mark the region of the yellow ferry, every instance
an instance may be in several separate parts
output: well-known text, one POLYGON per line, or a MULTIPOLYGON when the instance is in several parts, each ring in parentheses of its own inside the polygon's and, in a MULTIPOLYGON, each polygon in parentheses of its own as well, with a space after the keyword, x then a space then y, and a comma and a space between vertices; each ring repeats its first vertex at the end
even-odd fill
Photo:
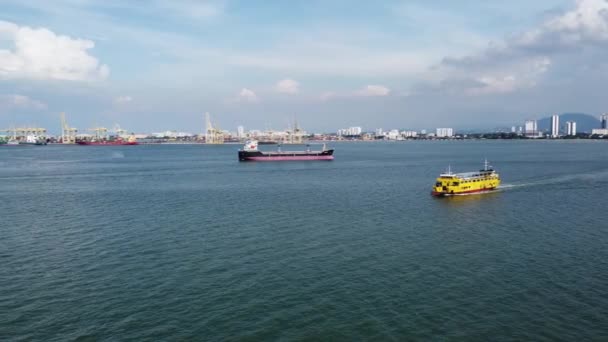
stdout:
POLYGON ((476 172, 456 173, 452 173, 449 167, 447 172, 439 175, 431 193, 434 196, 443 196, 462 195, 489 192, 497 189, 500 184, 500 177, 498 173, 489 166, 487 160, 484 162, 484 169, 476 172))

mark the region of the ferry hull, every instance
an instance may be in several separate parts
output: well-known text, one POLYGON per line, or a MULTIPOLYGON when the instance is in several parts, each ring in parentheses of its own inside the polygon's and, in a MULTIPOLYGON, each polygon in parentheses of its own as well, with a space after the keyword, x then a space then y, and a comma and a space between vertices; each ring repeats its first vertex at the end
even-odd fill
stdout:
POLYGON ((431 194, 432 196, 439 197, 459 196, 470 195, 482 194, 496 191, 498 189, 496 188, 487 188, 485 189, 479 189, 467 191, 453 192, 448 192, 440 191, 442 192, 432 191, 431 194))
POLYGON ((325 150, 327 151, 315 152, 272 152, 250 151, 239 151, 238 155, 239 161, 309 161, 332 160, 334 159, 333 150, 325 150))

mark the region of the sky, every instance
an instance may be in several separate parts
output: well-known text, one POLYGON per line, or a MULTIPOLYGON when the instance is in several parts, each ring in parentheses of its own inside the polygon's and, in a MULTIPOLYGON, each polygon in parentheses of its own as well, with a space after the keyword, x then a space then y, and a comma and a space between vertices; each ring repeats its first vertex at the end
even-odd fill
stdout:
POLYGON ((171 0, 125 1, 113 0, 0 0, 0 129, 35 124, 56 133, 60 130, 60 112, 65 112, 69 122, 81 132, 99 124, 110 128, 117 124, 134 133, 174 130, 198 133, 204 129, 204 113, 208 111, 218 127, 234 131, 239 124, 248 129, 285 129, 295 118, 306 131, 333 132, 340 128, 359 126, 368 131, 378 128, 416 129, 446 127, 465 129, 504 127, 556 113, 581 112, 596 115, 608 111, 608 96, 604 95, 608 69, 608 0, 514 0, 510 1, 446 0, 389 0, 381 1, 313 0, 303 1, 171 0))

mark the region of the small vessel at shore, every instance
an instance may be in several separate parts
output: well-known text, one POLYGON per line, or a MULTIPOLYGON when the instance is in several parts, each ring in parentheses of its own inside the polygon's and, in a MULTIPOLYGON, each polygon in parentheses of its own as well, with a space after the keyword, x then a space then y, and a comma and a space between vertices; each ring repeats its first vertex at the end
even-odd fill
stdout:
POLYGON ((239 161, 299 161, 322 160, 333 160, 333 149, 326 149, 325 144, 323 144, 322 150, 311 150, 309 145, 305 145, 308 147, 303 151, 281 151, 281 145, 279 145, 277 151, 269 152, 258 150, 258 141, 252 140, 254 141, 247 141, 243 148, 238 151, 238 155, 239 161))
POLYGON ((434 196, 444 196, 463 195, 484 193, 493 191, 497 189, 501 182, 499 174, 491 168, 486 160, 484 164, 484 168, 476 172, 452 173, 449 167, 447 172, 442 174, 438 177, 431 193, 434 196))
POLYGON ((115 140, 90 140, 92 141, 84 140, 75 142, 79 145, 86 145, 105 146, 128 145, 137 145, 139 144, 136 139, 135 136, 131 136, 126 140, 119 138, 115 140))
POLYGON ((22 140, 18 141, 18 144, 23 145, 47 145, 47 142, 45 138, 35 135, 28 135, 22 140))
POLYGON ((19 141, 15 139, 8 139, 10 140, 6 140, 0 141, 0 145, 5 146, 17 146, 19 145, 19 141))

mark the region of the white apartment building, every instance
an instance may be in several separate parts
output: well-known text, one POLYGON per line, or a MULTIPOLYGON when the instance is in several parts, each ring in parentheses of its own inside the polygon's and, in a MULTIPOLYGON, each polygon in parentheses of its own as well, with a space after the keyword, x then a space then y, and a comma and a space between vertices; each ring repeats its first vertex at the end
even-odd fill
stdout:
POLYGON ((455 134, 453 134, 453 129, 451 128, 437 128, 436 131, 436 136, 440 138, 443 137, 451 137, 455 134))
POLYGON ((552 138, 556 138, 559 137, 559 131, 560 133, 559 126, 559 116, 557 115, 553 115, 551 119, 551 136, 552 138))

